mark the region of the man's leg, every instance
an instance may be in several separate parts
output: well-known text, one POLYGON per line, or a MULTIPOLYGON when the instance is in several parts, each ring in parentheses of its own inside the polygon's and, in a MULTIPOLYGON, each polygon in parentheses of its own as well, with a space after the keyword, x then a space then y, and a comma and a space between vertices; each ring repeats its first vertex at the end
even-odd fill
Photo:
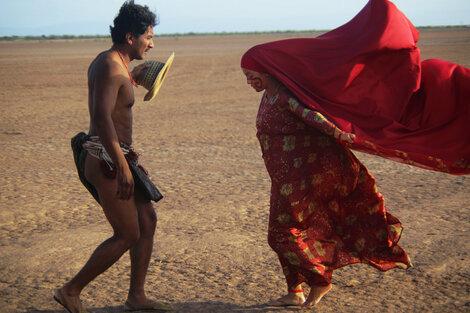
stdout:
POLYGON ((116 179, 109 179, 102 174, 98 160, 88 156, 86 166, 87 179, 94 185, 99 194, 101 205, 106 216, 114 231, 114 235, 105 241, 96 249, 80 272, 60 289, 62 295, 72 302, 77 302, 79 296, 82 290, 86 285, 116 262, 128 249, 136 244, 139 240, 140 232, 139 219, 134 197, 128 200, 122 200, 118 198, 116 194, 117 188, 117 183, 116 179))
POLYGON ((140 237, 136 244, 130 249, 131 265, 131 275, 129 292, 125 307, 130 310, 147 310, 149 309, 161 311, 172 311, 172 307, 168 304, 151 300, 146 297, 144 286, 147 272, 152 252, 154 235, 156 227, 157 219, 156 214, 150 201, 144 198, 140 191, 136 188, 135 193, 135 199, 138 213, 140 232, 140 237))
POLYGON ((145 280, 152 252, 157 219, 156 213, 150 201, 145 198, 140 191, 136 187, 135 192, 135 201, 137 209, 140 232, 140 237, 136 244, 130 248, 131 270, 130 287, 128 297, 128 302, 135 304, 144 304, 149 301, 146 297, 144 288, 145 280))

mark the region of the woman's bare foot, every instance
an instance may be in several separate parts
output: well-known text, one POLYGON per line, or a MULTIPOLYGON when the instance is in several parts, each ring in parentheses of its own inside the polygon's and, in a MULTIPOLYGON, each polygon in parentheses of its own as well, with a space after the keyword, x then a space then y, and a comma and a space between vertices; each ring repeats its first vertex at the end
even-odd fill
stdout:
POLYGON ((305 298, 303 292, 289 292, 288 294, 276 300, 271 301, 267 303, 267 306, 281 307, 288 306, 300 306, 305 302, 305 298))
POLYGON ((317 304, 322 298, 331 288, 331 284, 330 284, 326 286, 312 286, 309 294, 306 301, 300 306, 304 307, 311 307, 317 304))

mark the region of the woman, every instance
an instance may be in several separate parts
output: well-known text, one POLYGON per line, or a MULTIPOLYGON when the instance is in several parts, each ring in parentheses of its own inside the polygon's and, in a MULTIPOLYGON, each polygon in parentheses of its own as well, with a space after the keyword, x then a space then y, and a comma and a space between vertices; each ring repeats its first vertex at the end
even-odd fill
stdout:
POLYGON ((277 306, 290 305, 313 306, 330 290, 333 270, 345 265, 362 262, 384 271, 397 267, 406 268, 411 266, 408 256, 398 245, 402 229, 399 221, 387 212, 382 197, 377 191, 374 179, 351 152, 350 148, 420 167, 455 174, 470 174, 470 141, 469 130, 470 69, 440 60, 428 60, 421 63, 419 50, 416 45, 418 33, 412 24, 391 2, 384 0, 370 0, 361 12, 347 24, 316 38, 289 39, 258 45, 247 51, 242 58, 241 66, 249 84, 258 92, 264 91, 257 119, 257 132, 266 166, 272 181, 268 238, 269 244, 278 255, 287 281, 288 294, 270 303, 277 306), (305 282, 312 288, 305 301, 301 286, 305 282))
POLYGON ((294 95, 269 74, 261 73, 244 68, 248 83, 257 91, 265 91, 260 105, 257 121, 258 136, 266 166, 272 181, 268 241, 273 250, 277 252, 287 281, 288 291, 287 295, 269 304, 274 306, 295 305, 310 306, 316 304, 331 287, 331 278, 333 270, 348 264, 365 262, 383 271, 396 267, 407 268, 411 265, 408 256, 397 244, 401 234, 401 223, 387 212, 382 197, 377 191, 374 179, 350 151, 336 141, 352 142, 354 135, 341 131, 322 116, 299 102, 294 95), (305 301, 301 285, 304 281, 310 285, 311 291, 305 301))

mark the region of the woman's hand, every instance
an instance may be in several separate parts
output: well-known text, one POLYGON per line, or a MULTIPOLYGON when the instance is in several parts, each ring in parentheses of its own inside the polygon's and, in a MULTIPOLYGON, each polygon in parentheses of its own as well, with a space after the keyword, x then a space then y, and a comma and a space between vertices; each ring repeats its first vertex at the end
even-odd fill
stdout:
POLYGON ((354 143, 355 135, 351 133, 342 132, 340 136, 339 140, 344 141, 348 143, 354 143))
POLYGON ((341 131, 339 128, 336 128, 334 133, 334 137, 339 141, 343 141, 349 143, 354 143, 354 140, 356 136, 354 134, 341 131))

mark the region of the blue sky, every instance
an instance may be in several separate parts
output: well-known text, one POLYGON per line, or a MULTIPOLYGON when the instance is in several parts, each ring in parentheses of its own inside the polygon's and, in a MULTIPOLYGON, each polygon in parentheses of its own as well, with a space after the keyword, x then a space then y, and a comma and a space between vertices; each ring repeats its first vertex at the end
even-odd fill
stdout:
MULTIPOLYGON (((320 30, 331 29, 343 24, 353 17, 367 2, 366 0, 135 0, 136 3, 147 5, 160 16, 160 23, 155 30, 156 34, 199 32, 231 32, 293 30, 320 30)), ((109 33, 109 27, 124 0, 0 0, 0 36, 51 35, 105 35, 109 33)), ((393 2, 401 9, 416 26, 463 25, 470 25, 470 0, 394 0, 393 2)))

